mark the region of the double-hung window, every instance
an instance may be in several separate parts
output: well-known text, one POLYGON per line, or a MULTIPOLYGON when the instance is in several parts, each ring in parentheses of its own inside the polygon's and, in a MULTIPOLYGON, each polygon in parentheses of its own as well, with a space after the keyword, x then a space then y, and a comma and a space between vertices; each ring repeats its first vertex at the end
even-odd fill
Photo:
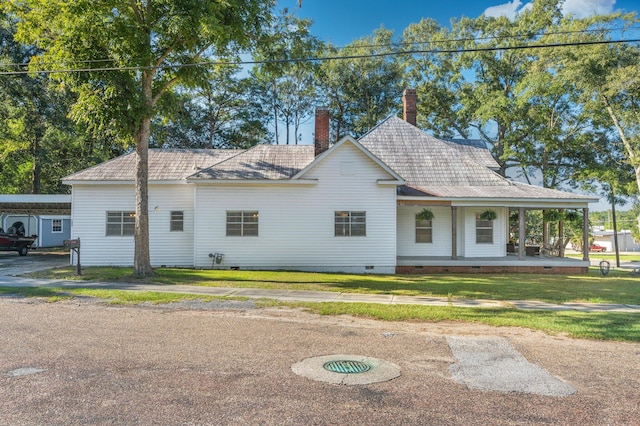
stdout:
POLYGON ((227 211, 226 236, 258 236, 259 215, 259 211, 227 211))
POLYGON ((479 214, 476 214, 476 244, 493 244, 493 220, 482 220, 479 214))
POLYGON ((432 220, 423 220, 419 219, 416 214, 415 223, 415 243, 432 243, 432 220))
POLYGON ((106 236, 127 236, 134 235, 135 221, 135 212, 131 211, 106 211, 106 236))
POLYGON ((184 212, 182 211, 171 211, 170 214, 170 232, 180 232, 184 230, 184 212))
POLYGON ((366 211, 335 211, 335 236, 366 236, 366 211))

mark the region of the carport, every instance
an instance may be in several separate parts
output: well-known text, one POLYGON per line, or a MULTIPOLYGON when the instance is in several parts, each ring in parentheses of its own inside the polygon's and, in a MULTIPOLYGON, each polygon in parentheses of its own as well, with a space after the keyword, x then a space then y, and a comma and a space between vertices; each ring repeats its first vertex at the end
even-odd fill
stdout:
POLYGON ((62 240, 70 238, 71 195, 65 194, 0 194, 0 227, 6 231, 17 223, 23 225, 25 235, 38 234, 38 239, 35 244, 40 247, 61 245, 62 240))

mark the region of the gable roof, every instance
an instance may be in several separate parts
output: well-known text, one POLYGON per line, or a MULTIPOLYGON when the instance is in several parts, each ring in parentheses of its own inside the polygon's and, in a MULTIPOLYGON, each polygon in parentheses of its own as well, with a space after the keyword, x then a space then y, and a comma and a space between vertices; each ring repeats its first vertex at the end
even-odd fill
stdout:
POLYGON ((406 184, 399 188, 399 195, 440 197, 447 198, 494 198, 517 199, 552 199, 592 201, 596 198, 514 182, 488 169, 485 161, 477 162, 475 154, 466 152, 467 149, 454 146, 449 142, 438 139, 395 116, 391 116, 358 139, 361 144, 405 179, 406 184))
POLYGON ((345 136, 330 148, 319 155, 293 178, 300 178, 320 162, 337 150, 344 144, 349 143, 374 162, 394 179, 396 184, 403 182, 403 178, 357 141, 353 138, 349 136, 345 136))
MULTIPOLYGON (((148 163, 149 171, 149 181, 169 181, 182 180, 199 170, 211 166, 243 152, 245 150, 197 149, 149 149, 148 163)), ((62 178, 63 182, 76 181, 135 181, 136 159, 135 151, 62 178)))
POLYGON ((258 145, 241 153, 195 173, 189 176, 189 180, 278 180, 291 179, 314 160, 314 146, 310 145, 258 145))

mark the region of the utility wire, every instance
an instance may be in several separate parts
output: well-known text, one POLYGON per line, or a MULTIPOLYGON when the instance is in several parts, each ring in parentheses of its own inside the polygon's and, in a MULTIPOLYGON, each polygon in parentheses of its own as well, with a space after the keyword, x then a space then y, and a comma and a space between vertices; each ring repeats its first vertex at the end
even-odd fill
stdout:
POLYGON ((47 74, 113 71, 138 71, 152 69, 169 69, 205 66, 233 66, 312 62, 322 62, 336 60, 363 59, 392 56, 424 54, 451 54, 485 52, 517 50, 554 48, 596 45, 631 43, 638 43, 640 39, 624 39, 622 40, 610 40, 579 42, 542 44, 478 48, 454 49, 432 49, 384 52, 368 54, 321 57, 297 58, 224 62, 226 61, 211 61, 188 64, 172 64, 157 66, 104 67, 98 68, 60 69, 28 71, 8 71, 0 72, 0 75, 23 75, 33 73, 47 74))
MULTIPOLYGON (((352 46, 332 47, 339 51, 354 49, 381 48, 400 48, 404 46, 412 46, 454 43, 473 41, 497 40, 502 41, 513 39, 540 37, 555 35, 580 34, 599 32, 597 33, 606 32, 636 30, 640 29, 640 27, 621 27, 601 29, 588 29, 568 31, 556 31, 544 33, 528 34, 501 35, 472 38, 462 38, 422 41, 400 42, 381 44, 373 44, 361 46, 352 46)), ((0 68, 21 67, 23 68, 29 66, 27 61, 22 63, 12 63, 0 64, 0 68)), ((113 62, 113 59, 97 59, 95 60, 80 60, 72 62, 79 64, 84 63, 113 62)), ((239 54, 251 54, 251 51, 240 51, 239 54)))

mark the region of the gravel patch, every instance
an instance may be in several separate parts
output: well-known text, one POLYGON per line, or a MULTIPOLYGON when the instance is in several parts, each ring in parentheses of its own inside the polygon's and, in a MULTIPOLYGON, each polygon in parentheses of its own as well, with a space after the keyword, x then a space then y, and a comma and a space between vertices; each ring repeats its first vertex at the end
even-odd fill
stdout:
POLYGON ((571 395, 576 392, 574 388, 558 379, 539 366, 529 362, 504 338, 469 337, 450 336, 446 339, 454 356, 459 361, 448 367, 455 381, 466 386, 470 389, 504 392, 516 392, 520 393, 562 397, 571 395))
POLYGON ((251 300, 220 300, 206 301, 195 299, 197 300, 186 300, 164 304, 143 304, 146 306, 151 306, 161 308, 176 310, 201 310, 205 311, 226 310, 244 310, 255 309, 257 308, 255 302, 251 300))

